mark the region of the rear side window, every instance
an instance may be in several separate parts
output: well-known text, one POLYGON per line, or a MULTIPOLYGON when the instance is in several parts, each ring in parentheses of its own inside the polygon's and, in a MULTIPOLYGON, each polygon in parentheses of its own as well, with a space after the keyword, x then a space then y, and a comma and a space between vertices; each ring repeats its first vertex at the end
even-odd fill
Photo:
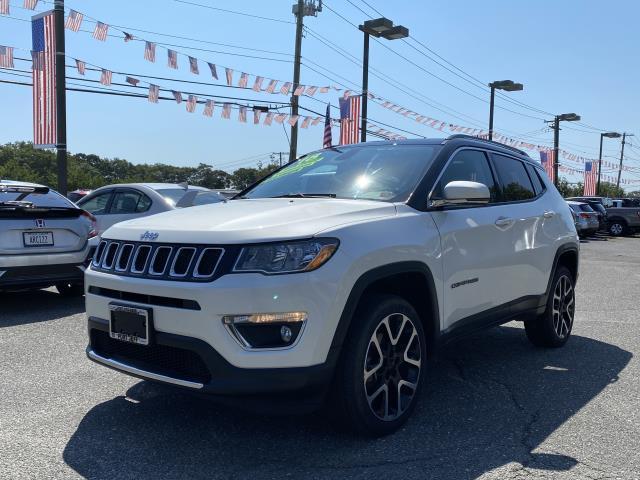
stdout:
POLYGON ((528 172, 536 193, 538 195, 543 192, 546 188, 541 178, 539 173, 536 168, 531 165, 525 165, 528 172))
POLYGON ((445 186, 452 181, 471 181, 481 183, 485 185, 489 188, 491 196, 491 201, 495 201, 496 197, 496 186, 486 156, 483 152, 476 150, 462 150, 456 154, 446 167, 440 179, 434 188, 432 198, 443 198, 443 191, 445 186))
POLYGON ((580 209, 585 212, 594 212, 594 210, 590 205, 586 204, 582 204, 581 206, 580 204, 580 209))
POLYGON ((519 160, 501 155, 494 154, 493 157, 495 166, 499 179, 502 195, 502 201, 506 202, 528 200, 536 196, 533 186, 523 163, 519 160))
POLYGON ((106 214, 106 210, 109 200, 111 196, 111 192, 106 192, 94 196, 87 199, 87 197, 79 202, 79 206, 85 210, 95 215, 106 214))
POLYGON ((110 210, 110 214, 129 214, 142 212, 148 209, 151 201, 146 196, 134 191, 120 191, 115 194, 110 210))

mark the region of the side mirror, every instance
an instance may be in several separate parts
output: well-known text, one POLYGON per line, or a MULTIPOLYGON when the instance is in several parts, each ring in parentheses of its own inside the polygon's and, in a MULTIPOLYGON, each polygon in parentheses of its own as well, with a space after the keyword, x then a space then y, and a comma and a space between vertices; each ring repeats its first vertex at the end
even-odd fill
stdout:
POLYGON ((469 181, 451 181, 444 187, 443 194, 444 198, 440 199, 432 199, 431 205, 435 207, 440 207, 450 205, 479 204, 485 204, 489 202, 490 198, 490 192, 488 187, 481 183, 469 181))

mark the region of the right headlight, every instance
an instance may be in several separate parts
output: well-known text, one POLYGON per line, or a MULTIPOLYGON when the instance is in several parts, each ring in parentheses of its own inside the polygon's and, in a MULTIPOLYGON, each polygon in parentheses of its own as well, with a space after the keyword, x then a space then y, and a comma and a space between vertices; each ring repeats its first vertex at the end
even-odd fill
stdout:
POLYGON ((307 240, 259 245, 244 247, 234 267, 234 272, 258 272, 268 274, 294 273, 315 270, 328 261, 339 246, 339 240, 332 238, 315 238, 307 240))

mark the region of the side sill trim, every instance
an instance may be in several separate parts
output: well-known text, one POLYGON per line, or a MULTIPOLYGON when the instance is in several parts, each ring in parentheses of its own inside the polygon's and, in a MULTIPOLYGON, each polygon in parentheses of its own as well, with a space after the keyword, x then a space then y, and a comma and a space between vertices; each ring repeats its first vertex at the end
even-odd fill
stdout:
POLYGON ((174 378, 154 373, 139 369, 112 359, 105 358, 94 352, 93 350, 89 349, 87 353, 89 358, 97 362, 118 370, 120 370, 134 375, 147 378, 154 380, 191 388, 196 389, 203 389, 203 384, 201 383, 188 381, 174 378))

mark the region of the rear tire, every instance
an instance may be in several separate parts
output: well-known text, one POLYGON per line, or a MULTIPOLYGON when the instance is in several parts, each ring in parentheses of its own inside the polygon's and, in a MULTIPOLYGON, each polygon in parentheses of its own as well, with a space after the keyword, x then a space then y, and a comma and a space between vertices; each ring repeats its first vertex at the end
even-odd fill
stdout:
POLYGON ((624 222, 616 220, 612 220, 614 221, 611 221, 608 227, 608 232, 613 236, 621 236, 626 234, 627 232, 627 226, 624 222))
POLYGON ((84 295, 84 284, 80 283, 81 284, 73 283, 63 283, 61 284, 56 284, 56 288, 59 294, 65 297, 78 297, 84 295))
POLYGON ((534 345, 540 347, 555 348, 563 346, 569 339, 572 329, 575 313, 575 292, 573 275, 566 267, 560 266, 555 272, 550 291, 545 312, 536 319, 525 321, 525 331, 528 338, 534 345))
POLYGON ((401 297, 390 295, 365 298, 355 315, 351 331, 343 346, 341 359, 338 365, 332 393, 331 411, 345 425, 355 432, 369 436, 380 436, 390 434, 402 426, 410 416, 418 400, 426 368, 426 346, 424 330, 418 315, 413 307, 401 297))

